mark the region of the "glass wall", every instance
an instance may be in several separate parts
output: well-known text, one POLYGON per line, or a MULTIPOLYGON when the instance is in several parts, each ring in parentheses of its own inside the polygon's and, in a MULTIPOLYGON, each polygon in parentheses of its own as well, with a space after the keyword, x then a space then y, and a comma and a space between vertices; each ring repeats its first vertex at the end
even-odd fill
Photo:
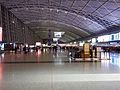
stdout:
POLYGON ((2 36, 3 42, 10 42, 15 43, 13 42, 18 43, 26 43, 31 44, 35 43, 34 40, 34 32, 32 30, 31 31, 29 27, 25 26, 25 24, 21 21, 12 13, 6 8, 5 7, 1 5, 0 8, 0 25, 2 29, 2 33, 3 37, 2 36))

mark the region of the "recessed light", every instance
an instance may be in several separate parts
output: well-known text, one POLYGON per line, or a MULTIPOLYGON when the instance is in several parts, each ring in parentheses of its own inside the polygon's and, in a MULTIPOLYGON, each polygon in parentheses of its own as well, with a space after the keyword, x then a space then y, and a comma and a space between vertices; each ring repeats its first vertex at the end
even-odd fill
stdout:
POLYGON ((69 12, 65 11, 66 14, 69 12))
POLYGON ((65 11, 66 14, 69 12, 65 11))
POLYGON ((28 10, 28 8, 25 9, 28 10))
POLYGON ((12 21, 12 23, 15 23, 15 21, 12 21))
POLYGON ((58 12, 59 12, 58 8, 57 11, 58 12))
POLYGON ((85 17, 82 18, 85 20, 87 20, 87 18, 85 17))
POLYGON ((51 12, 53 9, 50 9, 51 12))

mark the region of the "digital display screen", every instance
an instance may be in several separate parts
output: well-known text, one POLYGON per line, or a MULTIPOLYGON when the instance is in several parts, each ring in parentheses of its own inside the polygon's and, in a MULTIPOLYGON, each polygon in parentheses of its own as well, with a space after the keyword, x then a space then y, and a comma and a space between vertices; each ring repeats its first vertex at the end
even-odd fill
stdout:
POLYGON ((63 37, 61 36, 66 32, 54 32, 54 37, 61 38, 59 37, 63 37))

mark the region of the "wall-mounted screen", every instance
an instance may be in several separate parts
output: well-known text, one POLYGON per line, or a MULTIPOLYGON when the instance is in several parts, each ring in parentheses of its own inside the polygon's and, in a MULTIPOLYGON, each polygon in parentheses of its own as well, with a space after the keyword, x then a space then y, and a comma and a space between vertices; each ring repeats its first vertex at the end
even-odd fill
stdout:
POLYGON ((61 36, 66 32, 54 32, 54 37, 61 38, 59 37, 63 37, 61 36))

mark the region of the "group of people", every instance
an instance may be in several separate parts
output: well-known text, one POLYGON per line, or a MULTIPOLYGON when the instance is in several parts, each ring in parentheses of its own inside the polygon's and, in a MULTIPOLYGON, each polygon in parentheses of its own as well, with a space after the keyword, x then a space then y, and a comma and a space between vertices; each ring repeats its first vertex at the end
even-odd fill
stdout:
POLYGON ((80 57, 80 52, 83 50, 81 50, 77 47, 69 47, 68 50, 69 56, 74 59, 76 57, 80 57))
MULTIPOLYGON (((14 48, 15 54, 19 51, 21 52, 25 52, 23 53, 25 54, 29 53, 31 49, 30 48, 30 47, 25 45, 23 46, 17 46, 17 44, 14 48)), ((40 48, 41 47, 35 47, 33 50, 37 52, 40 48)))
POLYGON ((15 53, 15 55, 18 51, 22 52, 22 50, 25 54, 30 51, 30 48, 28 47, 25 46, 27 45, 22 46, 18 46, 16 45, 14 49, 15 53))

